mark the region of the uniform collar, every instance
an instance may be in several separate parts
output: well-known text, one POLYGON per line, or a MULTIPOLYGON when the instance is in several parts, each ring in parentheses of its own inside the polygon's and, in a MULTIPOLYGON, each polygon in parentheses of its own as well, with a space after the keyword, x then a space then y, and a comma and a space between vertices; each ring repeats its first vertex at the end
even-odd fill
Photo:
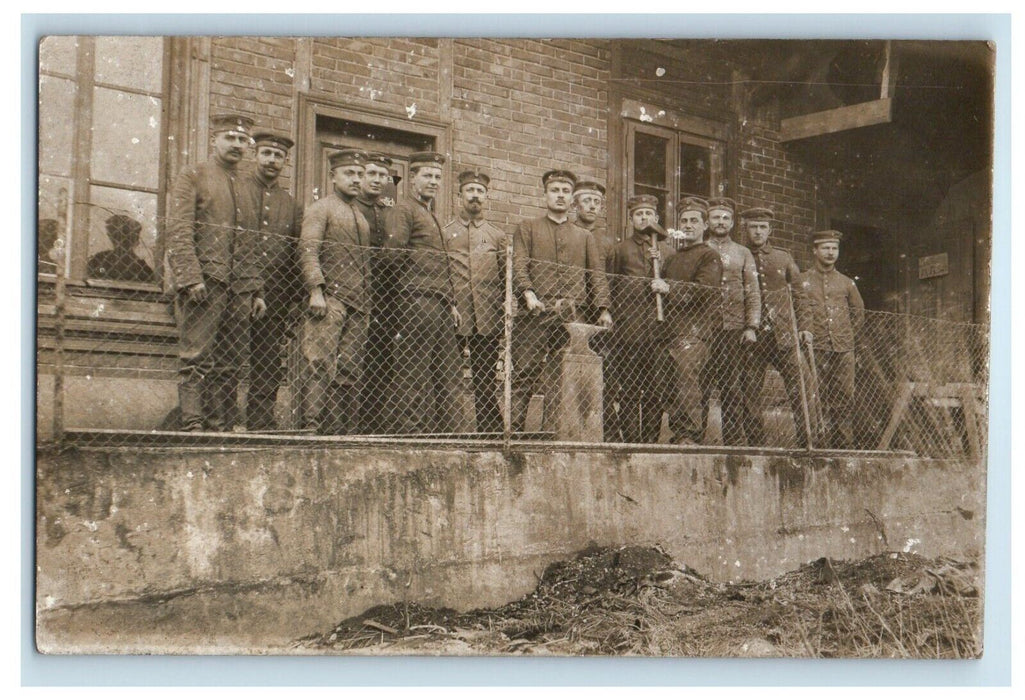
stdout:
POLYGON ((479 228, 484 225, 485 221, 483 213, 472 219, 466 216, 465 211, 461 211, 458 218, 462 225, 469 227, 471 224, 476 227, 479 228))
POLYGON ((631 236, 631 240, 638 245, 643 245, 645 244, 650 245, 650 240, 637 231, 633 231, 631 236))
POLYGON ((365 197, 362 193, 356 197, 357 200, 367 206, 374 207, 383 207, 384 205, 380 203, 379 199, 370 199, 365 197))
POLYGON ((252 179, 262 187, 269 190, 279 187, 280 178, 275 178, 275 180, 270 183, 268 183, 254 170, 251 174, 252 179))
POLYGON ((558 226, 568 222, 569 218, 568 213, 564 215, 564 217, 560 220, 555 219, 550 212, 547 212, 545 217, 558 226))
POLYGON ((754 254, 766 254, 771 253, 773 249, 770 243, 767 241, 764 245, 759 248, 748 246, 749 250, 754 254))
POLYGON ((431 204, 432 204, 433 200, 422 200, 419 196, 414 194, 415 195, 411 195, 411 199, 429 211, 433 211, 431 204))
POLYGON ((720 249, 730 247, 734 243, 730 237, 728 236, 721 240, 711 234, 705 242, 704 242, 714 248, 720 249))

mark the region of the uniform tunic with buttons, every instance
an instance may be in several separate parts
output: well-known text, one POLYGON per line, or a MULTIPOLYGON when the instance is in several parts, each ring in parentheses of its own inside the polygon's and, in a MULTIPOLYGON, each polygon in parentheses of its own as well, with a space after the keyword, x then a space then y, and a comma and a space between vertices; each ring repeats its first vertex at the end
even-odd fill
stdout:
POLYGON ((313 203, 304 214, 300 239, 300 264, 305 286, 309 290, 322 285, 326 294, 363 313, 367 313, 366 273, 368 254, 369 225, 352 200, 347 200, 336 192, 313 203))
POLYGON ((798 328, 807 328, 810 323, 809 310, 803 288, 798 281, 800 270, 789 253, 766 243, 760 247, 750 249, 755 261, 761 295, 762 308, 760 332, 772 334, 781 347, 790 347, 794 346, 793 329, 796 322, 798 328))
POLYGON ((261 286, 262 266, 256 230, 244 226, 241 205, 235 194, 244 175, 235 168, 214 160, 199 164, 183 172, 173 186, 166 229, 168 258, 176 287, 182 289, 201 283, 207 279, 223 283, 236 293, 258 292, 261 286))
POLYGON ((504 281, 504 261, 507 237, 504 232, 481 217, 471 220, 460 216, 445 226, 444 233, 451 263, 452 277, 456 295, 456 304, 461 317, 461 323, 457 333, 462 336, 499 334, 503 327, 504 281))
POLYGON ((388 255, 389 263, 395 267, 398 278, 399 293, 413 293, 436 296, 450 303, 454 302, 454 292, 447 247, 440 226, 428 203, 412 196, 408 196, 388 210, 386 222, 387 235, 384 244, 385 248, 397 251, 388 255))
POLYGON ((759 328, 761 321, 761 301, 756 264, 750 250, 728 238, 721 240, 713 236, 705 242, 719 253, 723 263, 723 273, 722 286, 724 291, 723 308, 723 330, 738 330, 746 327, 759 328))
POLYGON ((375 247, 382 247, 387 236, 386 225, 386 218, 389 207, 385 205, 379 200, 370 200, 358 195, 355 200, 356 205, 366 219, 370 227, 369 244, 375 247))
POLYGON ((514 237, 514 280, 519 294, 531 289, 544 304, 549 305, 562 298, 580 305, 589 300, 596 308, 609 308, 610 294, 603 268, 604 263, 599 244, 590 233, 568 220, 561 223, 553 221, 548 215, 521 222, 514 237))
POLYGON ((846 352, 854 350, 854 339, 864 320, 864 303, 853 280, 834 269, 824 272, 814 267, 801 274, 800 284, 806 295, 810 312, 810 327, 806 326, 800 330, 812 330, 815 349, 833 352, 846 352))
MULTIPOLYGON (((666 324, 657 322, 656 298, 650 286, 654 274, 650 238, 636 233, 628 239, 624 240, 611 249, 606 256, 606 271, 613 276, 609 280, 610 292, 613 304, 612 313, 617 322, 612 332, 617 341, 634 344, 651 343, 653 333, 664 337, 668 332, 666 324)), ((658 241, 658 248, 661 254, 662 266, 675 252, 666 241, 658 241)))

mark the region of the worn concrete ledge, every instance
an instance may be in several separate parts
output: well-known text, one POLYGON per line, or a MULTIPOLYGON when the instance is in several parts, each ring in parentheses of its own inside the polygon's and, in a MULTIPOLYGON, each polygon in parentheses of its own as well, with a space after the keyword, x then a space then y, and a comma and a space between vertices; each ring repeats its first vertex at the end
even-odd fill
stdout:
POLYGON ((408 600, 463 609, 500 604, 530 591, 546 565, 589 544, 662 544, 674 558, 718 580, 763 579, 822 556, 854 559, 890 549, 909 549, 925 555, 979 556, 984 546, 984 473, 978 464, 898 456, 852 455, 837 457, 699 452, 628 453, 517 446, 516 450, 391 447, 267 446, 246 448, 82 448, 37 454, 37 646, 49 653, 287 653, 289 642, 380 603, 408 600))

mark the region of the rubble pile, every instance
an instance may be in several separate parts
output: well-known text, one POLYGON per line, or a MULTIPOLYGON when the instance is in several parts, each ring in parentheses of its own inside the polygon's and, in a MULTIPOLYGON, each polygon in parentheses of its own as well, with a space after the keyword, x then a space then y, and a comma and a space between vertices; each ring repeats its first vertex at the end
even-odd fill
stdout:
POLYGON ((462 612, 405 602, 378 606, 341 622, 327 633, 311 635, 296 642, 297 649, 378 654, 476 654, 831 657, 972 658, 981 655, 981 584, 977 565, 946 558, 926 559, 910 553, 889 552, 851 563, 823 558, 765 582, 715 583, 673 560, 662 548, 633 546, 614 548, 591 546, 570 559, 548 565, 531 594, 499 608, 462 612))

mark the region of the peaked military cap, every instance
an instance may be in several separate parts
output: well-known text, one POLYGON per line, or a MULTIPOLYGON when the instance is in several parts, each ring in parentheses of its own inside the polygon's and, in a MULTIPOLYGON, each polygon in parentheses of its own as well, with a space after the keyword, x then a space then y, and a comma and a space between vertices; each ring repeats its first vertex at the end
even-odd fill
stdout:
POLYGON ((678 206, 678 210, 681 214, 686 211, 701 211, 706 217, 707 215, 709 207, 709 202, 699 197, 685 197, 678 206))
POLYGON ((410 161, 409 165, 410 169, 421 167, 441 167, 446 162, 446 158, 443 154, 436 152, 418 152, 410 155, 410 161))
POLYGON ((827 242, 838 242, 842 239, 843 235, 841 232, 834 230, 823 230, 823 231, 812 232, 812 246, 827 242))
POLYGON ((574 196, 586 193, 597 194, 604 197, 606 193, 606 188, 598 182, 591 180, 583 180, 576 183, 573 192, 574 196))
POLYGON ((477 170, 467 170, 460 173, 458 177, 459 186, 460 190, 464 186, 472 183, 479 184, 486 188, 489 187, 490 180, 489 176, 477 170))
POLYGON ((390 170, 393 164, 393 159, 383 153, 375 152, 371 152, 367 154, 367 163, 374 163, 382 166, 390 170))
POLYGON ((255 123, 253 119, 241 115, 231 114, 219 114, 211 117, 210 121, 211 127, 211 132, 215 134, 220 132, 231 131, 239 132, 246 135, 249 135, 255 123))
POLYGON ((338 167, 344 165, 352 165, 365 166, 368 158, 366 152, 358 149, 344 149, 330 154, 329 159, 330 169, 333 170, 338 167))
POLYGON ((555 169, 542 174, 542 183, 545 188, 550 182, 557 181, 565 182, 573 186, 575 186, 577 182, 577 176, 569 170, 555 169))
POLYGON ((636 195, 628 198, 627 203, 628 214, 632 214, 637 209, 648 207, 656 211, 658 210, 658 199, 654 195, 646 194, 641 195, 636 195))
POLYGON ((714 209, 724 209, 730 211, 731 214, 736 212, 736 203, 733 199, 726 197, 715 197, 707 199, 707 210, 710 211, 714 209))
POLYGON ((771 221, 775 219, 774 212, 770 209, 766 207, 753 207, 741 212, 741 217, 746 220, 751 221, 771 221))
POLYGON ((262 145, 267 146, 272 146, 281 149, 287 153, 295 144, 293 140, 287 136, 282 134, 270 131, 258 131, 253 134, 253 139, 257 148, 262 145))

